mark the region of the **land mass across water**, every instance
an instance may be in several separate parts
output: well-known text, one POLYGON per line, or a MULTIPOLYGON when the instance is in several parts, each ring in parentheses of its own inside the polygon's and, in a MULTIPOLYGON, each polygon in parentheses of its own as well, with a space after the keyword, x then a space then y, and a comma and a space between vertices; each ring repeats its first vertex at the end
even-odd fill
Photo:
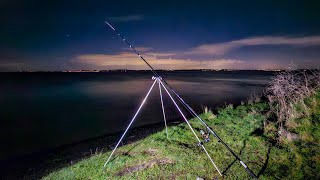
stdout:
MULTIPOLYGON (((73 69, 71 70, 26 70, 16 71, 19 72, 62 72, 75 73, 79 73, 84 72, 82 73, 89 72, 99 73, 108 72, 147 72, 151 70, 139 70, 123 69, 119 69, 101 70, 81 69, 73 69)), ((262 71, 277 72, 286 70, 284 69, 249 69, 245 70, 231 69, 185 69, 177 70, 173 69, 161 70, 161 69, 156 71, 161 72, 170 72, 174 71, 179 72, 184 71, 188 72, 188 71, 192 72, 203 71, 219 71, 223 72, 236 71, 262 71)))

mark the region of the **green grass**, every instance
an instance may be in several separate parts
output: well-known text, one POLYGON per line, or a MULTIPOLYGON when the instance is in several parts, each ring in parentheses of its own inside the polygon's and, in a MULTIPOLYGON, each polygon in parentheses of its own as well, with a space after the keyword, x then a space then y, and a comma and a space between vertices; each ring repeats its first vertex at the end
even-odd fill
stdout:
MULTIPOLYGON (((200 115, 218 134, 240 157, 252 170, 255 174, 259 175, 259 179, 320 179, 320 156, 319 149, 320 131, 319 127, 320 107, 320 93, 319 93, 309 101, 313 103, 310 111, 311 117, 303 117, 297 120, 298 125, 293 131, 297 133, 301 138, 297 141, 276 143, 276 129, 275 124, 271 123, 264 127, 263 123, 268 117, 265 115, 268 110, 268 105, 264 102, 241 105, 235 108, 231 105, 219 110, 215 116, 210 110, 200 115)), ((206 179, 221 178, 201 148, 197 146, 197 142, 186 123, 168 127, 169 139, 166 138, 165 130, 156 133, 136 142, 118 148, 115 154, 115 158, 104 169, 103 165, 110 153, 110 151, 93 155, 74 164, 54 172, 53 172, 42 179, 194 179, 199 176, 206 179), (128 167, 140 165, 155 159, 169 159, 174 163, 163 164, 159 164, 134 172, 129 172, 122 176, 116 174, 128 167)), ((245 170, 224 146, 211 135, 211 142, 204 144, 209 153, 221 171, 224 172, 224 179, 249 179, 250 177, 245 170)), ((191 119, 190 122, 199 136, 199 130, 205 128, 195 119, 191 119)))

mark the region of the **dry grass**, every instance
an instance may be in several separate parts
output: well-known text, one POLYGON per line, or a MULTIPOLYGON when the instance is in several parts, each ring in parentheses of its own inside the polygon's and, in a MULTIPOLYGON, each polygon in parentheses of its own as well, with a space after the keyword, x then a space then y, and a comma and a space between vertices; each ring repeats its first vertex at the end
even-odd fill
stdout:
POLYGON ((297 126, 296 122, 291 120, 304 116, 310 116, 310 107, 305 100, 309 97, 315 94, 316 90, 319 86, 320 75, 319 71, 304 71, 287 71, 279 73, 276 77, 273 78, 266 90, 266 95, 268 98, 271 111, 275 114, 278 125, 279 130, 285 129, 284 130, 292 128, 297 126))

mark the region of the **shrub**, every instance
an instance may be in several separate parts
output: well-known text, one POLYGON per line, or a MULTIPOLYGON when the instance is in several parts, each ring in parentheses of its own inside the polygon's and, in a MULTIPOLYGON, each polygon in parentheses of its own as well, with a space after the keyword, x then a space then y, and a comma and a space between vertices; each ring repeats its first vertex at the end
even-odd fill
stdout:
POLYGON ((309 108, 308 104, 305 100, 309 97, 315 94, 317 88, 319 88, 320 80, 320 71, 303 70, 301 71, 285 71, 280 73, 275 77, 271 81, 266 90, 266 95, 269 101, 271 112, 275 114, 279 132, 284 131, 289 127, 294 126, 292 119, 293 120, 302 116, 309 116, 309 108))

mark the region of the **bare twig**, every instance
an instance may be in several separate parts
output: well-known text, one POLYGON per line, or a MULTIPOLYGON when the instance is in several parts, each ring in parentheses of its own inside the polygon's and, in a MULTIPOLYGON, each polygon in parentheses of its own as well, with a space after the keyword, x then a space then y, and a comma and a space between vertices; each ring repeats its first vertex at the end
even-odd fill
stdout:
POLYGON ((279 130, 286 129, 286 127, 291 120, 296 118, 302 115, 309 115, 309 110, 307 105, 304 100, 314 94, 320 83, 320 71, 315 71, 307 70, 297 71, 289 70, 280 73, 274 78, 272 80, 266 90, 266 94, 268 98, 271 110, 276 116, 279 130))

